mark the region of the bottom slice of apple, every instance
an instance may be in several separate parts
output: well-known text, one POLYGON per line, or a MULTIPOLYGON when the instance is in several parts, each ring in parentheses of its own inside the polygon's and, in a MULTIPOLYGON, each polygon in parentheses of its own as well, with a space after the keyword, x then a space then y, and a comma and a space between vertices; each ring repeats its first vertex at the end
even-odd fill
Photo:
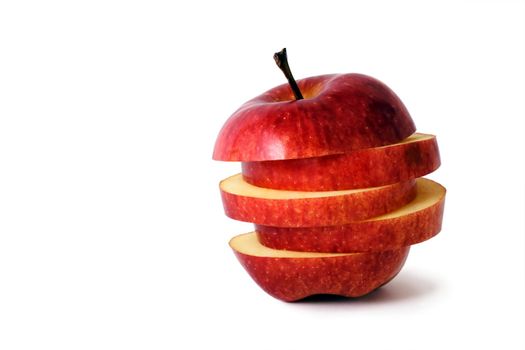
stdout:
POLYGON ((253 232, 233 237, 229 243, 239 261, 257 284, 271 296, 284 301, 296 301, 312 295, 321 294, 330 294, 348 297, 358 297, 367 294, 388 282, 400 271, 408 255, 410 247, 387 251, 360 253, 329 253, 301 252, 271 249, 260 244, 257 239, 256 234, 253 232))

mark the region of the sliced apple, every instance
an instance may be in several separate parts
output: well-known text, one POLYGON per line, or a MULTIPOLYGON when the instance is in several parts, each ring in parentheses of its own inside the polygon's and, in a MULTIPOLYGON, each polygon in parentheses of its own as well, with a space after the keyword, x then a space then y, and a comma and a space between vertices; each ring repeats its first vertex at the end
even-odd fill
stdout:
POLYGON ((284 301, 296 301, 315 294, 331 294, 349 297, 356 297, 364 295, 383 285, 392 279, 401 269, 409 253, 409 247, 388 251, 365 253, 337 254, 331 253, 313 253, 276 250, 265 247, 258 242, 255 233, 249 233, 234 237, 230 242, 230 246, 241 264, 257 284, 271 296, 284 301))
POLYGON ((343 225, 320 227, 304 227, 296 228, 256 225, 256 231, 260 242, 265 246, 276 249, 282 249, 311 252, 357 252, 376 251, 396 249, 424 241, 436 235, 441 229, 446 191, 444 187, 437 183, 427 179, 417 179, 418 192, 416 198, 408 204, 396 210, 374 218, 343 225))
POLYGON ((390 185, 372 188, 339 191, 313 192, 288 191, 269 189, 254 186, 244 181, 241 174, 237 174, 220 182, 221 194, 226 215, 234 219, 268 226, 291 227, 302 227, 340 225, 384 214, 403 206, 416 197, 416 191, 415 180, 410 180, 390 185))
POLYGON ((340 190, 381 186, 416 178, 429 174, 440 166, 440 156, 436 136, 416 133, 401 142, 381 147, 369 148, 355 151, 349 153, 309 158, 242 163, 242 171, 244 179, 255 186, 286 190, 315 191, 340 190))

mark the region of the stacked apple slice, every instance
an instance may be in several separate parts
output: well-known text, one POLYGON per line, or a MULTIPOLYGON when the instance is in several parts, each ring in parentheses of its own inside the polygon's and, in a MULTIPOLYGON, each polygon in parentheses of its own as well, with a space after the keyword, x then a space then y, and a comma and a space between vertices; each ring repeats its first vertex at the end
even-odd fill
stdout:
POLYGON ((220 187, 225 213, 233 219, 255 223, 255 231, 235 237, 229 243, 240 262, 256 282, 269 294, 281 300, 294 301, 315 294, 334 294, 351 297, 364 295, 388 282, 400 271, 408 254, 410 245, 429 239, 440 231, 444 205, 445 189, 433 181, 420 178, 438 168, 441 162, 435 136, 416 133, 412 119, 401 101, 388 87, 373 78, 356 74, 314 76, 298 81, 296 86, 306 98, 294 99, 289 85, 279 86, 248 102, 230 117, 219 134, 214 152, 214 160, 242 161, 242 173, 223 180, 220 187))

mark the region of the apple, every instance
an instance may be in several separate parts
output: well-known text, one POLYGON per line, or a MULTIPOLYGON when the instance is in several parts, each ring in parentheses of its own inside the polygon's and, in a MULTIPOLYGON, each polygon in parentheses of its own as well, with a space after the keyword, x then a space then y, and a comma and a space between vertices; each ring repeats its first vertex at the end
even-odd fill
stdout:
POLYGON ((234 219, 254 223, 257 231, 231 238, 230 245, 237 258, 256 283, 272 296, 284 301, 296 301, 315 294, 332 294, 350 297, 362 296, 387 283, 400 271, 408 255, 411 245, 433 237, 440 231, 445 199, 445 188, 431 180, 418 179, 440 167, 439 151, 435 135, 415 134, 415 125, 405 106, 393 91, 377 79, 361 74, 333 74, 316 76, 295 81, 287 62, 286 48, 274 55, 274 59, 287 78, 289 84, 280 85, 245 103, 227 120, 218 135, 213 152, 213 160, 242 161, 242 172, 220 182, 220 191, 226 215, 234 219))
POLYGON ((296 301, 315 294, 331 294, 349 297, 358 297, 367 294, 388 282, 400 271, 409 253, 409 247, 404 247, 399 249, 379 252, 339 254, 335 253, 312 253, 270 249, 260 244, 257 240, 255 233, 249 233, 234 237, 230 242, 230 246, 241 264, 257 284, 271 296, 284 301, 296 301))
POLYGON ((377 217, 344 225, 321 227, 304 227, 296 228, 255 225, 258 238, 261 244, 269 248, 299 251, 341 253, 392 250, 422 242, 438 234, 441 229, 445 200, 446 189, 437 183, 427 179, 417 179, 417 197, 411 202, 396 210, 377 217))
POLYGON ((305 99, 296 100, 288 84, 280 85, 245 103, 227 120, 218 135, 213 154, 213 159, 225 161, 260 161, 314 157, 345 153, 361 149, 381 146, 399 142, 415 132, 415 126, 405 106, 394 92, 379 80, 360 74, 329 74, 302 79, 296 82, 305 99))
POLYGON ((380 147, 376 147, 359 150, 344 154, 337 154, 319 157, 242 163, 242 173, 245 180, 251 184, 261 187, 288 190, 311 191, 328 191, 381 186, 424 176, 436 170, 440 165, 440 156, 436 136, 417 133, 397 143, 380 147))
POLYGON ((403 206, 415 198, 417 190, 415 180, 409 180, 389 185, 370 188, 339 191, 316 192, 275 190, 253 186, 245 181, 240 173, 221 181, 220 187, 223 204, 226 215, 233 219, 269 226, 290 227, 302 227, 340 225, 381 215, 403 206))

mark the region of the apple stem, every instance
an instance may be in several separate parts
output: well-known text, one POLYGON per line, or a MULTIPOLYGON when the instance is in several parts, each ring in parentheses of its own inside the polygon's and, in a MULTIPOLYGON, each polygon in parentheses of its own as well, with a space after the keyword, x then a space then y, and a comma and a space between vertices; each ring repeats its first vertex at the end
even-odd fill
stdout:
POLYGON ((283 48, 280 52, 276 52, 273 57, 277 65, 281 70, 284 74, 287 79, 290 86, 295 96, 296 100, 300 100, 304 98, 291 72, 288 62, 286 48, 283 48))

